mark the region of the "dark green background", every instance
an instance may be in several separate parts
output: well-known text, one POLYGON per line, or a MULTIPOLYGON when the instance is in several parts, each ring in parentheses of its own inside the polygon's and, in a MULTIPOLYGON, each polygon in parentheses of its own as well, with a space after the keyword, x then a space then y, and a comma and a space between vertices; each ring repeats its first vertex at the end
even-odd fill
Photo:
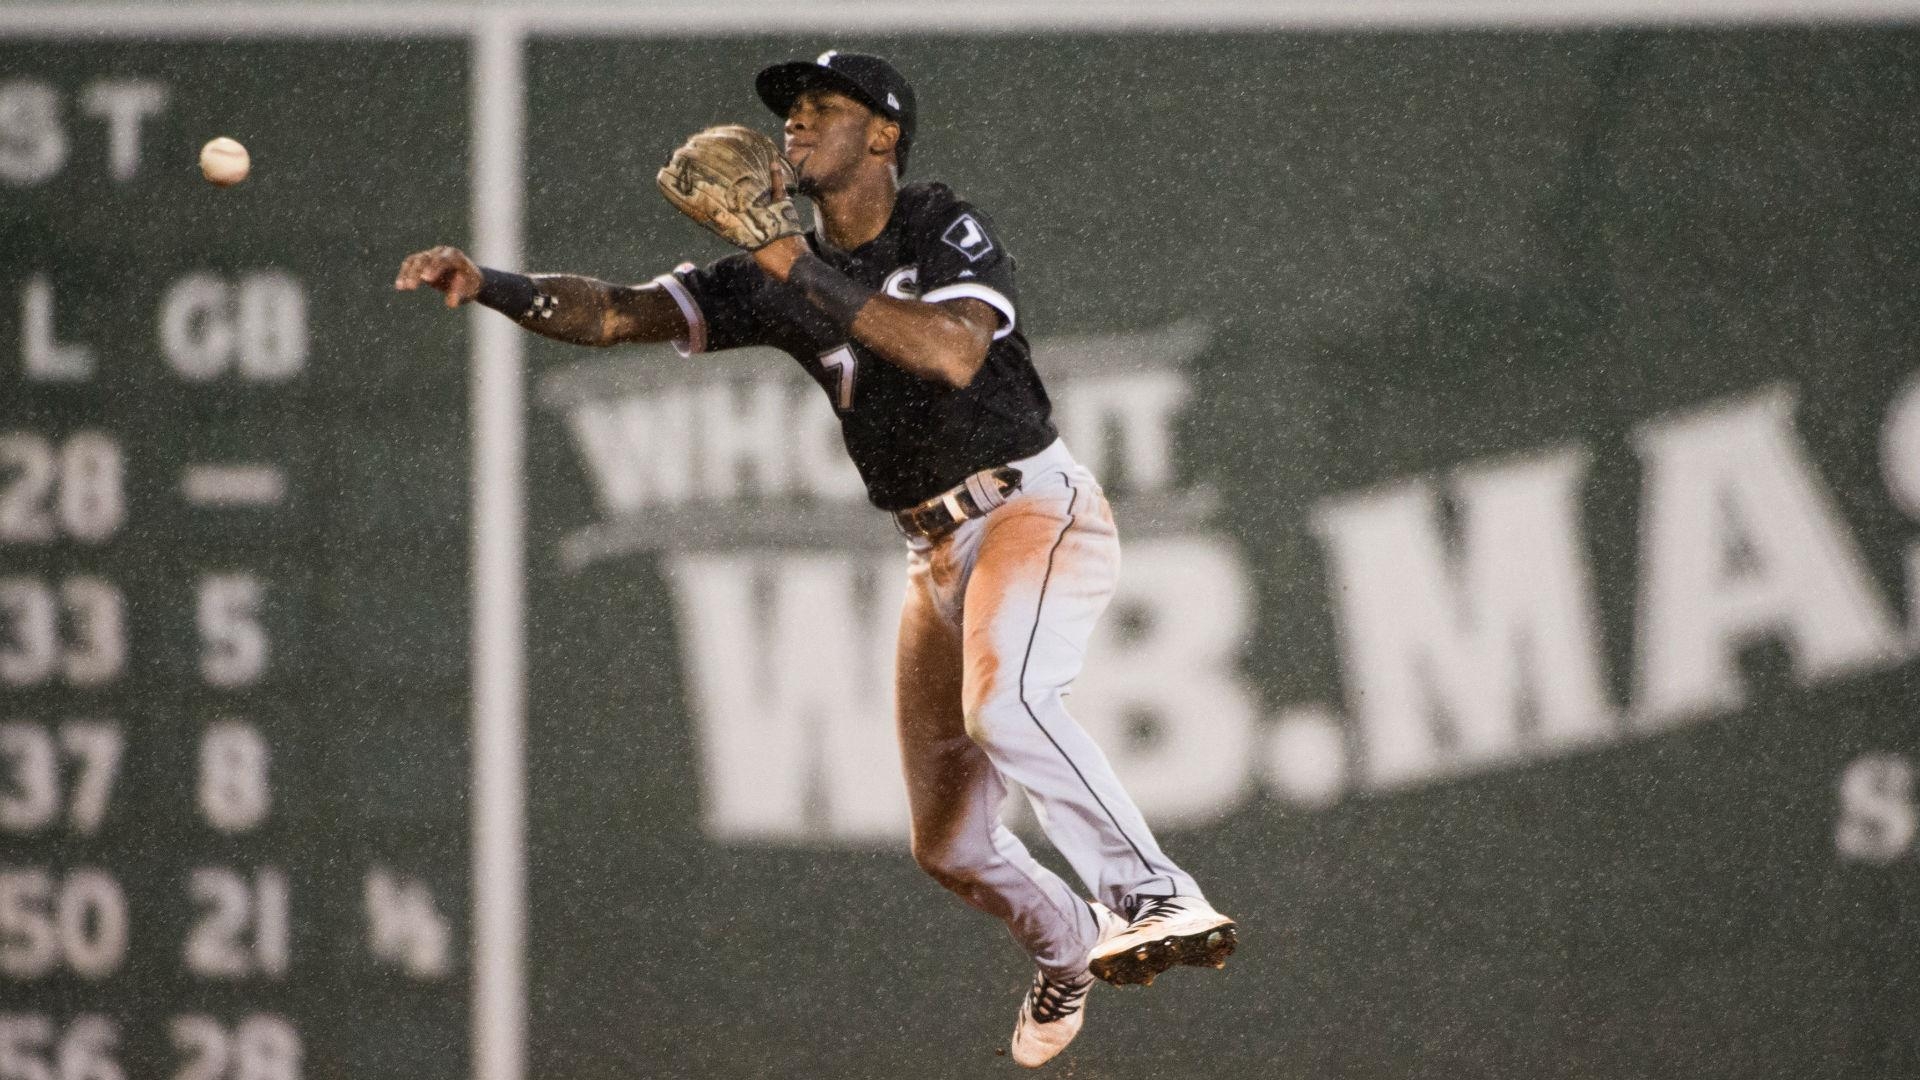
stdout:
POLYGON ((63 976, 0 986, 3 1008, 70 1017, 94 1011, 120 1020, 119 1060, 130 1080, 171 1076, 184 1064, 166 1034, 170 1017, 204 1012, 229 1025, 255 1010, 283 1014, 304 1038, 308 1077, 467 1075, 468 714, 466 338, 463 323, 389 287, 402 248, 466 232, 466 47, 447 43, 80 45, 0 42, 0 79, 31 78, 60 90, 72 156, 63 172, 36 188, 0 187, 0 429, 61 438, 83 427, 112 433, 127 460, 129 514, 106 545, 0 546, 0 574, 100 574, 126 595, 131 657, 126 676, 102 690, 0 691, 0 720, 108 717, 122 725, 127 749, 106 821, 95 838, 0 836, 0 862, 8 866, 101 867, 124 885, 133 938, 125 968, 100 984, 63 976), (158 333, 161 299, 176 279, 194 270, 232 276, 274 267, 305 282, 311 343, 305 374, 283 384, 186 383, 166 366, 158 333), (186 974, 181 949, 196 915, 187 880, 195 866, 282 867, 289 879, 294 936, 290 975, 283 981, 210 982, 186 974), (252 570, 267 583, 270 664, 263 682, 241 692, 201 684, 193 589, 202 572, 252 570), (368 956, 361 890, 374 863, 428 883, 455 932, 452 977, 416 984, 368 956), (225 716, 251 719, 272 748, 273 812, 259 830, 229 838, 203 822, 194 799, 201 728, 225 716), (106 168, 106 124, 79 111, 82 88, 102 77, 154 79, 170 87, 167 108, 144 124, 139 175, 117 183, 106 168), (26 384, 20 364, 20 292, 34 273, 53 283, 60 337, 93 345, 99 373, 84 385, 26 384), (277 510, 191 510, 177 492, 187 462, 240 460, 284 465, 291 498, 277 510), (205 184, 194 162, 201 142, 224 132, 249 145, 255 174, 229 191, 205 184))
MULTIPOLYGON (((529 264, 633 281, 725 251, 674 214, 653 191, 652 171, 688 130, 726 120, 775 126, 749 88, 759 65, 832 47, 884 52, 914 80, 922 110, 911 175, 943 178, 993 215, 1021 266, 1022 324, 1031 336, 1145 330, 1196 317, 1218 333, 1195 365, 1177 453, 1182 482, 1217 484, 1259 598, 1245 666, 1270 706, 1340 698, 1333 616, 1307 509, 1321 497, 1504 453, 1578 442, 1594 454, 1585 510, 1611 670, 1627 678, 1640 473, 1628 436, 1645 419, 1785 381, 1799 392, 1799 428, 1896 609, 1904 592, 1897 564, 1913 528, 1890 507, 1876 467, 1881 413, 1915 365, 1920 36, 1904 30, 775 38, 537 43, 530 55, 529 264)), ((1248 930, 1242 952, 1221 975, 1176 977, 1142 994, 1097 993, 1085 1033, 1054 1070, 1077 1077, 1894 1077, 1920 1070, 1913 1010, 1915 866, 1847 867, 1832 852, 1837 776, 1861 752, 1915 750, 1913 666, 1795 691, 1775 648, 1753 654, 1754 706, 1683 731, 1557 762, 1304 812, 1264 795, 1219 825, 1162 838, 1248 930)), ((904 852, 811 852, 715 845, 704 838, 671 596, 648 554, 563 572, 558 541, 598 516, 565 426, 535 404, 531 456, 534 1065, 546 1076, 975 1077, 1019 1072, 999 1057, 1028 970, 1001 930, 925 881, 904 852)), ((537 343, 534 369, 582 354, 537 343)))
MULTIPOLYGON (((1214 484, 1259 600, 1244 665, 1268 707, 1341 697, 1334 621, 1307 510, 1323 496, 1567 441, 1594 454, 1585 512, 1612 672, 1630 671, 1639 472, 1629 433, 1647 418, 1783 382, 1799 392, 1799 429, 1895 609, 1908 610, 1898 563, 1913 531, 1887 501, 1876 462, 1882 410, 1915 368, 1920 34, 1900 29, 1707 31, 534 40, 528 49, 527 263, 629 281, 724 251, 660 201, 651 176, 669 149, 699 125, 764 116, 749 81, 762 63, 836 46, 886 52, 914 79, 924 109, 912 175, 944 178, 991 213, 1020 261, 1023 324, 1035 337, 1150 329, 1194 317, 1216 333, 1193 367, 1177 453, 1182 485, 1214 484)), ((99 839, 5 838, 8 865, 108 866, 130 887, 135 948, 112 983, 3 984, 6 1008, 122 1015, 129 1077, 168 1075, 163 1018, 189 1011, 284 1010, 303 1028, 313 1077, 466 1073, 468 974, 419 988, 370 965, 361 946, 360 875, 376 859, 427 877, 466 946, 467 464, 465 321, 386 288, 398 256, 435 242, 467 243, 468 49, 450 43, 77 46, 6 43, 0 68, 75 93, 103 74, 156 76, 174 87, 167 113, 148 123, 141 180, 111 182, 98 121, 80 121, 68 172, 36 189, 0 188, 0 349, 18 341, 18 288, 35 272, 54 280, 63 334, 95 344, 103 374, 85 388, 26 388, 0 363, 0 430, 113 430, 132 461, 130 522, 106 548, 0 549, 6 573, 102 572, 130 597, 134 666, 110 691, 8 695, 6 719, 111 714, 127 728, 130 759, 99 839), (165 374, 153 327, 159 297, 179 273, 285 267, 309 283, 314 347, 304 378, 270 391, 184 386, 165 374), (274 863, 293 875, 297 976, 285 986, 205 987, 179 973, 191 866, 274 863), (245 567, 279 584, 270 680, 235 701, 194 685, 190 587, 200 569, 245 567), (275 745, 276 814, 258 834, 219 840, 191 808, 193 733, 226 708, 252 717, 275 745), (294 464, 294 502, 272 518, 184 511, 170 494, 180 462, 205 443, 268 448, 294 464), (219 193, 193 175, 192 148, 219 131, 244 136, 258 167, 248 184, 219 193)), ((1228 970, 1095 997, 1088 1031, 1053 1072, 1080 1077, 1896 1077, 1920 1073, 1913 857, 1882 868, 1842 865, 1832 851, 1836 777, 1862 752, 1916 753, 1914 665, 1796 690, 1765 646, 1750 656, 1754 705, 1678 732, 1561 761, 1305 811, 1262 795, 1219 824, 1163 837, 1248 933, 1228 970)), ((529 400, 531 1076, 973 1077, 1017 1072, 1000 1057, 1028 971, 1000 927, 942 893, 900 852, 819 852, 715 845, 704 838, 672 601, 649 554, 563 571, 558 541, 597 515, 575 449, 557 416, 529 400)), ((583 353, 533 342, 533 372, 583 353)))

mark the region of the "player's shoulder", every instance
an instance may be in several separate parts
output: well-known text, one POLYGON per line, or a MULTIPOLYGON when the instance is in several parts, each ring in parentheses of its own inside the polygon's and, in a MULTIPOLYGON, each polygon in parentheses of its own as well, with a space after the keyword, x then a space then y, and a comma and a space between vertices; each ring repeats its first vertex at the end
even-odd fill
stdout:
POLYGON ((977 259, 994 246, 993 236, 996 230, 987 214, 975 204, 963 198, 946 184, 936 181, 921 181, 901 188, 899 205, 907 233, 922 244, 945 241, 972 259, 977 259))
POLYGON ((910 229, 943 228, 963 213, 982 214, 981 210, 972 202, 963 198, 948 185, 939 181, 926 180, 903 186, 899 193, 899 204, 903 219, 910 229))
POLYGON ((905 185, 899 189, 898 197, 901 207, 911 216, 919 216, 930 213, 937 213, 957 205, 961 201, 959 196, 948 184, 934 180, 923 180, 905 185))

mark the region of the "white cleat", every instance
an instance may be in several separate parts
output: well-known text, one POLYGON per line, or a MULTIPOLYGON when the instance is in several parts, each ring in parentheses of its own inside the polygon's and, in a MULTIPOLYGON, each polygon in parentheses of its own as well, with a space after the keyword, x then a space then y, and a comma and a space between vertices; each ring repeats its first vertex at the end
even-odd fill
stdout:
POLYGON ((1146 899, 1123 933, 1103 937, 1089 957, 1090 972, 1113 985, 1150 984, 1157 975, 1177 965, 1221 967, 1237 945, 1237 928, 1233 920, 1216 911, 1200 897, 1176 896, 1146 899))
MULTIPOLYGON (((1057 1056, 1077 1035, 1084 1024, 1086 997, 1096 981, 1087 972, 1068 980, 1057 980, 1037 971, 1034 983, 1023 1000, 1010 1045, 1011 1056, 1020 1066, 1038 1068, 1057 1056)), ((1127 931, 1128 923, 1101 904, 1089 902, 1100 929, 1099 942, 1103 943, 1127 931)))
POLYGON ((1010 1044, 1011 1055, 1017 1064, 1029 1068, 1038 1068, 1059 1054, 1077 1035, 1084 1024, 1086 999, 1095 982, 1092 974, 1083 974, 1073 981, 1056 981, 1037 971, 1034 983, 1024 999, 1010 1044))

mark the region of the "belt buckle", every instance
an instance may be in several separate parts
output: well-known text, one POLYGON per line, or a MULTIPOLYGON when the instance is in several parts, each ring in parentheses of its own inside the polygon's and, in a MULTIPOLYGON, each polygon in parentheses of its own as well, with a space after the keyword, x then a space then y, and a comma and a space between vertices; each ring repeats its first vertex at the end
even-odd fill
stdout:
POLYGON ((895 514, 896 523, 902 532, 929 540, 937 540, 951 533, 967 520, 984 516, 1004 503, 1004 498, 1019 490, 1023 478, 1020 470, 1012 466, 999 466, 974 475, 957 485, 915 506, 895 514), (989 507, 983 507, 970 490, 971 482, 981 477, 993 484, 1002 500, 989 507))
POLYGON ((937 503, 930 507, 924 503, 898 512, 893 516, 897 527, 904 535, 917 537, 928 540, 936 540, 952 527, 953 522, 933 523, 927 520, 928 512, 939 507, 937 503))
POLYGON ((955 531, 968 518, 964 516, 955 516, 944 499, 924 509, 916 518, 922 535, 929 540, 939 540, 955 531))

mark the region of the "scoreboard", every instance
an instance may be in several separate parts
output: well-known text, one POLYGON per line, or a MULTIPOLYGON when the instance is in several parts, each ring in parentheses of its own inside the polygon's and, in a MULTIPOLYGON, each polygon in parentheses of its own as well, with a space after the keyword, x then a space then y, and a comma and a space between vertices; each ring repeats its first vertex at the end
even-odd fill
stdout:
POLYGON ((404 246, 465 234, 468 135, 428 103, 464 101, 468 50, 450 42, 51 42, 0 38, 0 1076, 12 1080, 287 1080, 307 1076, 468 1074, 468 386, 465 325, 396 302, 389 281, 404 246), (256 176, 231 191, 206 185, 194 164, 199 144, 223 132, 246 137, 256 176))

